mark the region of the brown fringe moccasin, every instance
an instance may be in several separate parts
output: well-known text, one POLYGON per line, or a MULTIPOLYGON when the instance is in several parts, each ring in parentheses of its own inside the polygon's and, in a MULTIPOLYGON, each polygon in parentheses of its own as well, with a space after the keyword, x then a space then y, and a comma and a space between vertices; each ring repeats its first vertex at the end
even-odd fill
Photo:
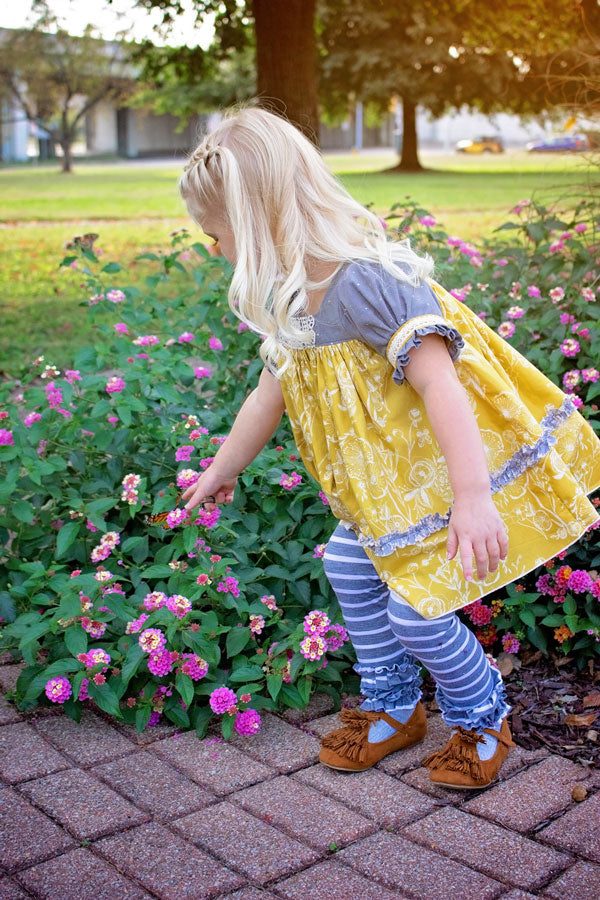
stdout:
POLYGON ((420 700, 407 723, 402 723, 382 711, 369 711, 358 709, 343 709, 338 716, 345 725, 321 739, 320 762, 329 767, 343 771, 361 771, 369 768, 387 755, 417 743, 423 739, 427 730, 426 714, 420 700), (372 723, 382 719, 395 729, 396 733, 384 740, 373 743, 368 742, 369 729, 372 723))
POLYGON ((481 729, 497 739, 498 743, 494 756, 487 760, 481 760, 477 751, 477 743, 485 742, 483 737, 474 730, 467 730, 459 726, 443 749, 427 756, 421 764, 429 768, 429 775, 432 782, 442 786, 467 790, 481 789, 489 785, 496 776, 511 747, 515 747, 506 717, 502 721, 501 732, 490 728, 481 729))

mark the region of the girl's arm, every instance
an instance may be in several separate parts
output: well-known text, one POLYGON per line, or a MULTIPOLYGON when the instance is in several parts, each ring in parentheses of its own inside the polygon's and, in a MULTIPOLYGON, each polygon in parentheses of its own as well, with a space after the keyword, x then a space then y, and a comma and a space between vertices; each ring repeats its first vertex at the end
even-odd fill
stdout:
POLYGON ((508 540, 503 523, 492 498, 488 468, 479 429, 465 392, 459 381, 444 340, 440 335, 430 334, 422 337, 422 344, 404 369, 405 377, 422 398, 432 427, 446 461, 454 497, 453 509, 448 528, 448 559, 453 558, 459 548, 465 579, 470 581, 473 575, 472 555, 475 554, 478 578, 484 579, 487 573, 489 556, 489 572, 495 572, 499 559, 505 559, 508 551, 508 540))
MULTIPOLYGON (((267 369, 263 369, 257 387, 247 398, 240 409, 225 442, 220 447, 211 465, 183 495, 186 510, 190 510, 199 505, 207 496, 214 496, 216 503, 231 502, 237 477, 240 473, 261 451, 277 429, 285 408, 283 396, 279 382, 267 369)), ((214 508, 214 504, 206 504, 206 510, 214 508)))

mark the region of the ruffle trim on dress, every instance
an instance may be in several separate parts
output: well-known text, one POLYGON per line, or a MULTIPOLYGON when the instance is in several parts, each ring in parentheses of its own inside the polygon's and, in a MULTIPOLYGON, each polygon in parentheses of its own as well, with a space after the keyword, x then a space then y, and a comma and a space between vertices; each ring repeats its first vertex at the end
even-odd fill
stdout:
POLYGON ((414 706, 422 695, 420 688, 422 681, 419 663, 405 652, 405 657, 402 662, 389 666, 381 666, 371 667, 357 663, 352 667, 361 677, 360 692, 367 698, 361 705, 361 709, 372 711, 383 711, 396 708, 414 706))
MULTIPOLYGON (((566 397, 560 407, 550 410, 541 421, 542 434, 533 445, 524 445, 518 450, 495 472, 490 474, 490 480, 492 494, 497 492, 510 483, 545 456, 556 442, 556 436, 551 433, 577 410, 570 398, 566 397)), ((365 547, 378 556, 387 556, 396 550, 424 540, 432 534, 448 526, 452 511, 451 506, 445 515, 437 513, 424 516, 419 522, 402 532, 392 532, 378 539, 367 537, 359 533, 357 537, 361 546, 365 547)))
POLYGON ((430 333, 438 333, 449 341, 448 348, 453 363, 458 357, 461 350, 465 345, 464 339, 456 328, 448 324, 438 322, 424 325, 415 329, 396 358, 395 369, 392 377, 394 382, 400 385, 404 383, 405 377, 403 369, 410 361, 410 350, 421 345, 422 341, 420 337, 430 333))
POLYGON ((459 725, 468 730, 473 729, 480 731, 484 728, 500 729, 502 719, 509 713, 512 708, 506 701, 506 689, 498 668, 491 667, 493 686, 489 699, 485 704, 481 704, 476 708, 468 710, 457 708, 455 702, 449 700, 444 695, 438 683, 436 690, 436 700, 440 709, 444 722, 451 728, 459 725))

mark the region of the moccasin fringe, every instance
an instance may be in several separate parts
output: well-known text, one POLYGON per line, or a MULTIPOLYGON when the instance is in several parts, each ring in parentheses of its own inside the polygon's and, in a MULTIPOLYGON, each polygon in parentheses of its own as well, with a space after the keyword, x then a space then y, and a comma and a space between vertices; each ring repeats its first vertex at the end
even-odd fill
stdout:
POLYGON ((345 727, 338 729, 321 739, 321 745, 352 761, 362 763, 366 761, 367 754, 368 734, 371 723, 377 721, 382 717, 375 711, 342 709, 339 715, 340 720, 344 723, 345 727))
POLYGON ((483 770, 476 746, 480 742, 485 743, 485 738, 472 730, 466 730, 461 726, 457 726, 457 733, 453 735, 444 748, 440 751, 435 752, 426 757, 421 764, 432 769, 443 768, 464 773, 470 777, 476 782, 483 782, 485 778, 483 770))

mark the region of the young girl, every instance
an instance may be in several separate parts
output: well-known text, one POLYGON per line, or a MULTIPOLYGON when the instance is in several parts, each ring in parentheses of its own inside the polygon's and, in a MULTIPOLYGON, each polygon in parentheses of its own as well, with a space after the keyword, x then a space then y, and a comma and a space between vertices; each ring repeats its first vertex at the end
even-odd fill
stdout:
POLYGON ((437 703, 452 735, 444 748, 423 760, 434 783, 461 789, 483 788, 493 780, 513 743, 507 720, 509 710, 501 675, 455 611, 520 577, 575 542, 599 517, 586 495, 600 485, 600 441, 566 395, 465 306, 432 280, 432 260, 418 256, 406 241, 390 242, 378 217, 359 205, 330 173, 318 151, 290 123, 257 107, 230 113, 194 150, 179 184, 190 214, 235 266, 229 294, 230 307, 240 319, 265 337, 260 350, 265 366, 210 468, 183 494, 187 509, 231 502, 238 474, 256 457, 274 433, 285 409, 306 468, 321 486, 339 523, 324 555, 325 572, 338 599, 357 657, 364 701, 359 709, 341 711, 343 726, 321 740, 320 762, 337 769, 357 772, 425 737, 419 662, 435 677, 437 703))

